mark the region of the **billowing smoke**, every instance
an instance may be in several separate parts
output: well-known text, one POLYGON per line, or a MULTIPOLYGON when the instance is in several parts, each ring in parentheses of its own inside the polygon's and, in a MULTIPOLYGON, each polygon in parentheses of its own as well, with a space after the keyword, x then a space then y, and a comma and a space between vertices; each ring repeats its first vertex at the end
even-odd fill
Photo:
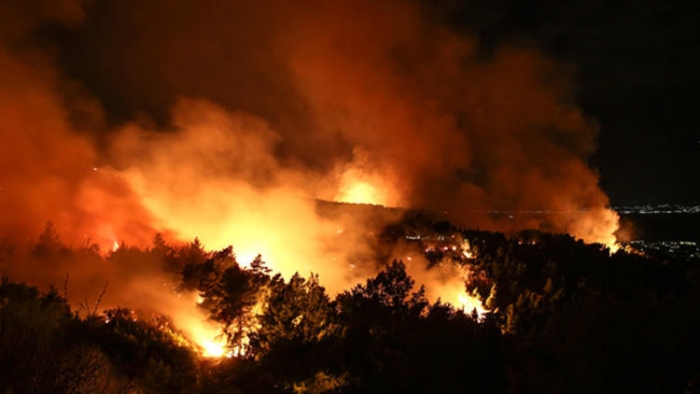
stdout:
MULTIPOLYGON (((584 162, 594 149, 597 129, 571 101, 571 88, 559 74, 555 64, 530 50, 513 48, 498 49, 487 59, 480 58, 476 40, 458 36, 422 18, 417 7, 407 7, 404 2, 383 2, 381 6, 371 7, 368 3, 334 2, 295 17, 287 34, 280 38, 283 56, 296 89, 308 105, 315 133, 326 136, 337 130, 356 151, 362 152, 364 171, 383 178, 382 187, 397 193, 393 198, 399 205, 451 211, 458 220, 466 221, 465 210, 538 210, 571 211, 588 209, 587 213, 573 217, 534 217, 523 226, 566 232, 589 241, 609 242, 616 225, 616 216, 605 208, 608 200, 598 186, 598 177, 584 162)), ((498 230, 498 222, 485 225, 498 230)))
POLYGON ((325 180, 315 173, 281 164, 274 154, 274 149, 281 137, 262 119, 243 113, 231 113, 208 101, 181 98, 173 109, 173 129, 166 132, 146 129, 134 124, 125 127, 115 134, 110 153, 123 179, 127 180, 143 205, 152 214, 155 228, 171 230, 176 238, 183 240, 199 238, 210 248, 220 249, 232 244, 240 263, 248 264, 260 253, 274 270, 290 277, 294 272, 319 274, 326 286, 335 291, 345 289, 354 277, 343 268, 351 255, 359 253, 367 246, 359 240, 363 219, 346 217, 326 218, 318 215, 314 191, 334 187, 334 182, 325 180))
POLYGON ((270 151, 283 169, 302 168, 331 181, 338 191, 321 187, 308 193, 323 198, 449 211, 452 221, 492 229, 541 228, 550 231, 567 232, 588 241, 611 243, 618 218, 606 207, 609 201, 598 185, 598 174, 585 163, 596 147, 597 127, 574 103, 569 70, 531 49, 505 46, 485 52, 476 38, 456 33, 425 13, 417 1, 311 1, 296 5, 281 1, 237 2, 212 0, 201 3, 171 1, 164 5, 146 2, 135 4, 106 0, 90 7, 87 21, 66 40, 69 68, 99 94, 112 118, 126 120, 147 116, 162 124, 172 123, 171 110, 181 96, 206 98, 230 111, 247 113, 263 119, 274 133, 270 151), (514 223, 463 214, 469 211, 584 211, 569 215, 529 216, 514 223))
MULTIPOLYGON (((272 268, 285 274, 319 272, 322 283, 335 293, 374 271, 356 263, 369 254, 364 217, 319 216, 315 199, 370 203, 445 212, 458 224, 505 231, 532 228, 569 233, 590 242, 613 243, 618 221, 598 183, 598 174, 585 163, 596 147, 597 127, 573 102, 573 87, 560 65, 525 47, 500 47, 485 54, 478 39, 452 31, 424 13, 418 2, 399 0, 375 1, 204 1, 130 2, 107 0, 92 2, 51 0, 24 2, 17 0, 0 4, 0 236, 21 242, 37 236, 47 221, 53 221, 63 240, 74 245, 148 245, 157 231, 182 242, 199 237, 208 249, 233 245, 240 262, 247 263, 260 253, 272 268), (555 211, 563 214, 496 218, 471 212, 492 211, 555 211)), ((153 294, 152 283, 164 274, 150 271, 122 286, 131 300, 171 305, 153 294)), ((109 266, 102 273, 93 266, 83 271, 83 279, 94 283, 126 272, 109 266)), ((414 270, 427 283, 454 283, 414 270)), ((66 273, 54 271, 48 281, 55 283, 66 273)))
POLYGON ((119 238, 130 240, 145 236, 152 237, 153 231, 149 224, 149 213, 141 209, 129 186, 115 175, 97 173, 97 165, 101 160, 92 139, 83 134, 71 121, 72 114, 81 114, 95 124, 100 124, 102 111, 93 98, 86 95, 80 85, 64 76, 44 44, 30 40, 35 29, 50 23, 77 24, 84 16, 79 1, 3 2, 0 11, 0 137, 0 187, 1 237, 25 241, 28 237, 37 235, 49 220, 64 230, 65 241, 75 244, 96 242, 102 243, 119 238))

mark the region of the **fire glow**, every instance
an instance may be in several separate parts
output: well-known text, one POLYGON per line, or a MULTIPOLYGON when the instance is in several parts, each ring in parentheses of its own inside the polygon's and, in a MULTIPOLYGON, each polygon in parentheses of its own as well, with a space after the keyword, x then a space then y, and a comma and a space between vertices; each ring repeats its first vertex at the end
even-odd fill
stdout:
POLYGON ((171 298, 173 308, 170 312, 170 316, 178 329, 182 330, 188 340, 192 341, 195 345, 195 349, 202 357, 209 358, 232 357, 233 353, 228 347, 226 338, 220 325, 208 319, 204 311, 199 308, 202 299, 199 295, 193 294, 181 294, 176 298, 171 298))
POLYGON ((339 202, 357 204, 366 204, 388 206, 392 206, 392 192, 388 182, 384 180, 377 174, 369 174, 357 168, 350 168, 342 175, 338 191, 334 199, 335 201, 339 202))
MULTIPOLYGON (((273 14, 253 1, 220 26, 210 21, 224 2, 216 2, 194 22, 187 11, 180 21, 152 28, 146 2, 133 2, 114 12, 133 12, 141 17, 114 16, 115 23, 144 35, 138 40, 122 40, 119 51, 109 51, 113 37, 95 37, 95 78, 72 77, 45 43, 31 43, 35 28, 61 23, 73 26, 90 15, 79 6, 34 18, 15 17, 8 7, 7 33, 0 38, 0 168, 7 169, 0 177, 0 235, 24 242, 51 220, 61 231, 62 241, 71 245, 96 244, 102 252, 118 257, 123 245, 149 246, 156 232, 176 241, 189 242, 198 237, 210 250, 231 246, 243 267, 260 254, 281 275, 316 273, 330 294, 336 294, 376 273, 376 269, 363 271, 353 261, 372 249, 362 238, 377 228, 368 225, 374 218, 344 216, 332 219, 317 214, 316 199, 450 212, 457 225, 512 232, 528 228, 568 233, 587 242, 600 242, 614 248, 618 220, 586 159, 594 152, 597 127, 570 99, 574 95, 564 73, 537 50, 498 46, 485 60, 477 37, 467 36, 436 24, 411 2, 319 2, 310 8, 278 4, 273 14), (587 208, 577 217, 541 216, 516 225, 489 217, 471 218, 466 208, 486 211, 504 206, 514 209, 537 207, 566 211, 587 208), (113 81, 114 97, 100 96, 89 80, 113 81), (109 123, 119 110, 102 103, 121 102, 127 119, 109 123), (217 32, 218 45, 212 45, 210 28, 217 32), (143 111, 154 106, 163 118, 143 111), (387 28, 386 20, 401 21, 387 28)), ((166 274, 162 272, 129 272, 121 267, 76 267, 86 283, 118 276, 127 290, 114 297, 113 304, 146 303, 168 315, 213 358, 232 354, 216 325, 210 324, 191 296, 165 300, 154 290, 166 274)), ((467 311, 486 312, 479 298, 466 292, 461 274, 426 272, 427 263, 413 257, 411 274, 419 284, 425 284, 431 300, 440 299, 467 311)), ((460 251, 465 259, 478 258, 466 240, 460 251)), ((65 272, 53 272, 38 280, 56 284, 65 272)))

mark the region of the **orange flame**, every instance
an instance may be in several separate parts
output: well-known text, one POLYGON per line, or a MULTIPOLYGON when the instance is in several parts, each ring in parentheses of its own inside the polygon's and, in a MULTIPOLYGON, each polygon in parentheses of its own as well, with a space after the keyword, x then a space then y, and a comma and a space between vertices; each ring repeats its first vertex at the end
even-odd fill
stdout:
POLYGON ((474 254, 471 248, 469 241, 465 240, 462 245, 462 253, 464 257, 468 259, 472 259, 474 258, 474 254))
POLYGON ((226 338, 221 329, 220 325, 208 319, 203 311, 198 308, 201 298, 196 294, 182 294, 179 299, 181 300, 171 313, 175 326, 181 329, 187 338, 196 345, 197 351, 204 357, 210 358, 233 357, 233 352, 228 348, 226 338))
POLYGON ((453 280, 446 283, 436 291, 446 303, 447 302, 466 313, 470 313, 474 310, 481 319, 488 311, 483 304, 483 303, 477 296, 467 293, 464 288, 464 280, 453 280))
POLYGON ((348 203, 380 205, 387 206, 392 205, 391 199, 393 194, 388 186, 388 182, 375 173, 370 173, 357 168, 348 168, 342 175, 338 192, 335 197, 335 201, 348 203))

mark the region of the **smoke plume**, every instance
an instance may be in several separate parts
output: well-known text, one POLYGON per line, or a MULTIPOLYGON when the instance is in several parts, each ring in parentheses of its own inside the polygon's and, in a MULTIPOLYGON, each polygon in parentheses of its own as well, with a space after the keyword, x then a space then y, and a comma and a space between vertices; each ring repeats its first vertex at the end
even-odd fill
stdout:
MULTIPOLYGON (((573 102, 574 90, 565 67, 529 48, 511 46, 485 51, 478 39, 452 30, 425 12, 418 1, 230 1, 226 0, 149 2, 36 0, 3 2, 0 6, 0 227, 3 237, 22 242, 37 236, 46 222, 52 220, 65 242, 74 245, 98 244, 104 251, 118 244, 148 245, 157 231, 182 242, 199 237, 209 249, 232 244, 240 261, 245 264, 259 254, 282 274, 317 272, 323 284, 336 293, 373 271, 354 263, 371 254, 362 236, 367 232, 365 217, 324 217, 317 214, 316 199, 368 203, 446 212, 456 224, 505 231, 533 228, 568 233, 589 242, 613 243, 618 221, 598 183, 598 175, 585 161, 595 151, 598 128, 573 102), (495 217, 470 214, 476 211, 542 211, 555 211, 563 214, 495 217)), ((129 274, 129 297, 163 304, 144 283, 162 279, 162 273, 150 272, 137 279, 129 274)), ((84 271, 84 279, 125 274, 107 267, 99 276, 94 267, 84 271)), ((48 282, 59 280, 66 272, 54 272, 48 282)))
POLYGON ((85 23, 68 39, 69 67, 98 93, 114 119, 128 120, 148 115, 159 124, 172 124, 171 109, 181 97, 202 97, 230 111, 250 114, 264 120, 273 132, 272 153, 282 169, 303 169, 329 180, 308 193, 320 198, 362 202, 448 211, 455 222, 492 229, 536 228, 568 233, 588 241, 612 243, 617 217, 606 207, 609 201, 598 185, 598 174, 585 163, 596 147, 597 127, 574 103, 569 69, 529 48, 511 46, 485 51, 478 39, 451 30, 424 11, 419 2, 311 1, 293 5, 280 1, 250 2, 211 1, 199 5, 181 1, 135 4, 111 1, 94 4, 85 23), (515 224, 464 215, 466 211, 586 211, 573 215, 522 218, 515 224))

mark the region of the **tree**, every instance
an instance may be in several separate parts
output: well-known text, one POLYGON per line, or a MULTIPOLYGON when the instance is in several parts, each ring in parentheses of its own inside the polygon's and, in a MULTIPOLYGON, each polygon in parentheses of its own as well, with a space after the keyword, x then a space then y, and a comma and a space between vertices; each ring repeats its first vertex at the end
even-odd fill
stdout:
POLYGON ((477 392, 494 392, 503 391, 505 384, 505 371, 501 350, 501 334, 498 326, 489 316, 484 323, 448 305, 436 304, 431 306, 425 298, 423 288, 412 293, 413 279, 407 274, 403 263, 394 261, 375 277, 347 292, 337 296, 341 332, 338 357, 343 359, 349 375, 344 392, 461 392, 473 390, 477 392))
POLYGON ((259 318, 260 329, 256 331, 251 340, 251 344, 255 352, 264 353, 270 350, 279 341, 296 341, 304 343, 308 343, 320 340, 329 334, 333 328, 333 309, 324 288, 319 284, 318 276, 312 275, 307 281, 296 272, 287 283, 278 276, 272 279, 268 295, 265 300, 264 311, 259 318))
POLYGON ((261 368, 277 377, 277 387, 290 389, 303 387, 306 393, 338 386, 343 383, 337 368, 337 359, 332 351, 337 330, 335 311, 323 287, 319 285, 318 276, 312 275, 306 280, 296 273, 287 283, 279 275, 271 278, 263 306, 263 313, 258 316, 258 328, 250 334, 250 352, 260 363, 261 368), (288 362, 293 359, 293 363, 288 362))
POLYGON ((0 391, 33 393, 42 392, 65 393, 120 392, 122 385, 118 378, 111 373, 110 363, 100 349, 87 341, 84 335, 80 335, 83 324, 70 310, 65 300, 52 290, 45 294, 40 293, 36 288, 10 282, 7 278, 3 278, 0 284, 0 391))
POLYGON ((256 316, 252 313, 253 309, 261 300, 265 289, 270 281, 269 271, 259 255, 251 264, 249 268, 243 268, 236 261, 232 246, 212 254, 206 262, 199 264, 187 264, 183 269, 183 280, 182 287, 186 289, 196 288, 203 300, 199 306, 207 310, 212 319, 223 324, 229 346, 237 350, 237 353, 244 354, 248 344, 248 336, 256 326, 256 316))
POLYGON ((82 335, 100 348, 110 361, 138 390, 157 393, 184 393, 193 391, 197 382, 195 356, 192 350, 179 344, 175 338, 156 325, 144 320, 138 320, 130 310, 122 308, 115 308, 106 311, 105 316, 95 316, 86 321, 82 335))
POLYGON ((45 257, 50 254, 58 252, 65 249, 65 247, 61 242, 57 231, 54 225, 51 221, 48 221, 39 237, 37 244, 33 247, 32 253, 37 257, 45 257))

